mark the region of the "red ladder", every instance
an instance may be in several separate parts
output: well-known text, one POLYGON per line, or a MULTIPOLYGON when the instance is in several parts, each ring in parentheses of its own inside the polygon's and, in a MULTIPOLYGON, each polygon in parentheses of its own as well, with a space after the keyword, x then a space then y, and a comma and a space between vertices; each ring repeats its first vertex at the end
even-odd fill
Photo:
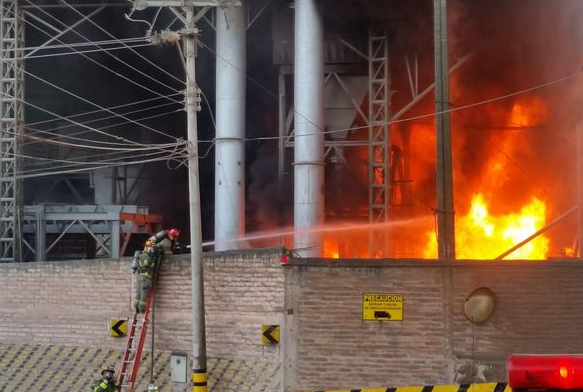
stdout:
POLYGON ((152 301, 154 293, 154 285, 152 284, 148 292, 143 316, 142 320, 138 317, 139 313, 135 313, 132 320, 125 352, 122 357, 122 362, 120 372, 118 379, 118 383, 120 390, 127 387, 126 392, 133 392, 134 390, 140 364, 142 357, 142 351, 146 338, 152 301), (131 367, 131 372, 127 372, 129 364, 131 367))

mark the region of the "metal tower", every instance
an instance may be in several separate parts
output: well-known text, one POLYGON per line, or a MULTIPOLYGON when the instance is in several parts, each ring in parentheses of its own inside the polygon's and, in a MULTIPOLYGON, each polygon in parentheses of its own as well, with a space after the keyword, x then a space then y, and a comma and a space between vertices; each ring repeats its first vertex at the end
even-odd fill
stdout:
POLYGON ((0 262, 9 262, 20 261, 20 191, 19 182, 15 177, 18 171, 19 138, 22 133, 23 115, 23 88, 22 55, 21 50, 24 37, 24 29, 22 15, 16 0, 0 0, 0 87, 1 91, 0 104, 0 262))
MULTIPOLYGON (((388 44, 385 32, 371 29, 369 37, 369 101, 368 124, 369 128, 368 165, 369 223, 373 224, 388 222, 390 215, 390 200, 391 196, 390 183, 390 131, 388 122, 390 118, 389 108, 390 98, 390 78, 388 60, 388 44)), ((386 257, 388 253, 387 229, 372 227, 370 239, 370 257, 386 257)))

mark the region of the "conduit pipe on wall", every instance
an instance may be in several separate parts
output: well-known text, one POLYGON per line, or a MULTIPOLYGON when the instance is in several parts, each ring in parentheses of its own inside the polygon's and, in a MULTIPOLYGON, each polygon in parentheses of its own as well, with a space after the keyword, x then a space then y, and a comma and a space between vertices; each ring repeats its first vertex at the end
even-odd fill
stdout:
POLYGON ((241 244, 237 239, 244 235, 245 219, 245 161, 244 154, 246 91, 246 36, 245 1, 243 0, 240 6, 231 6, 217 9, 216 26, 217 53, 216 58, 216 125, 215 176, 215 250, 219 251, 240 248, 241 244))
POLYGON ((294 168, 294 248, 299 255, 305 257, 317 257, 322 255, 322 240, 318 229, 324 222, 324 102, 323 97, 324 75, 324 51, 323 28, 320 13, 315 0, 296 0, 295 7, 294 49, 295 53, 294 64, 294 168))

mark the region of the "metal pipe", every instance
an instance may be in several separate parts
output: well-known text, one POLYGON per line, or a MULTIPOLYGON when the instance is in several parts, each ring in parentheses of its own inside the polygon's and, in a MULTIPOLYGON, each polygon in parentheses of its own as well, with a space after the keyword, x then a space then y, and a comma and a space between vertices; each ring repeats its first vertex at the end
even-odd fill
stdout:
POLYGON ((243 6, 233 6, 222 8, 217 8, 216 29, 217 54, 216 59, 216 96, 215 181, 215 250, 220 251, 241 248, 241 243, 236 240, 244 235, 245 221, 245 151, 244 140, 245 136, 246 80, 246 20, 243 6))
POLYGON ((536 232, 497 257, 496 256, 495 260, 500 260, 512 253, 519 248, 546 231, 551 228, 574 212, 578 209, 578 206, 575 206, 557 218, 547 225, 536 232))
POLYGON ((294 166, 294 249, 303 249, 297 253, 304 257, 316 257, 322 255, 321 234, 315 229, 324 223, 324 100, 323 96, 324 64, 324 49, 323 28, 320 13, 315 0, 297 0, 295 4, 295 16, 294 105, 295 111, 294 115, 295 133, 294 166))

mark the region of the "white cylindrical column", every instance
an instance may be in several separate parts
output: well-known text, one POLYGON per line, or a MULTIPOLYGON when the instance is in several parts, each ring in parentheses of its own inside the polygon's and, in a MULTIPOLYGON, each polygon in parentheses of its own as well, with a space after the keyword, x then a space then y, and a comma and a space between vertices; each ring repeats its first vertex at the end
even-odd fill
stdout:
POLYGON ((241 245, 238 238, 244 235, 245 221, 245 161, 244 152, 246 92, 245 86, 246 78, 246 26, 243 0, 241 6, 230 6, 223 9, 217 7, 216 40, 217 44, 216 67, 216 135, 215 164, 215 250, 219 251, 233 249, 239 249, 241 245))
POLYGON ((294 152, 294 248, 302 257, 315 257, 322 256, 322 242, 320 229, 324 222, 324 104, 323 96, 324 76, 324 51, 323 28, 320 13, 315 0, 296 0, 295 8, 294 110, 295 147, 294 152))

